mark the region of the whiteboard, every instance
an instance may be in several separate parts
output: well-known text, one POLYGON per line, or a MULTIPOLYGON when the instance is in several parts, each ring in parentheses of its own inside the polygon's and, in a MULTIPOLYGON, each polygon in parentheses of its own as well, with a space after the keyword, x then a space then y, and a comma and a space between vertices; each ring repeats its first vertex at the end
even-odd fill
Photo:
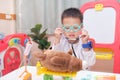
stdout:
POLYGON ((115 34, 115 28, 116 16, 116 12, 114 8, 110 7, 105 7, 107 8, 103 8, 103 10, 99 11, 97 11, 93 8, 88 9, 85 11, 84 11, 83 15, 84 19, 83 20, 83 24, 85 29, 88 30, 90 37, 90 38, 94 38, 96 43, 110 44, 114 42, 115 34))

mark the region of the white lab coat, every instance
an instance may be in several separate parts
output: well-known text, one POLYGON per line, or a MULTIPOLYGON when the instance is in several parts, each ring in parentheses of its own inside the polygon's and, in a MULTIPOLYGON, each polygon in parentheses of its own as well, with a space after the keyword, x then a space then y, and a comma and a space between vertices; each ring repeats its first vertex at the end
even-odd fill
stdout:
MULTIPOLYGON (((78 58, 82 60, 82 66, 83 70, 85 70, 89 68, 90 66, 94 65, 96 60, 95 55, 95 53, 92 48, 90 51, 84 51, 82 47, 82 43, 81 38, 80 38, 78 43, 74 44, 73 45, 74 50, 77 57, 78 58)), ((65 37, 66 36, 62 35, 60 41, 60 43, 56 45, 53 44, 52 49, 55 50, 62 51, 67 53, 71 48, 71 45, 65 37)), ((74 54, 73 55, 74 57, 74 54)))

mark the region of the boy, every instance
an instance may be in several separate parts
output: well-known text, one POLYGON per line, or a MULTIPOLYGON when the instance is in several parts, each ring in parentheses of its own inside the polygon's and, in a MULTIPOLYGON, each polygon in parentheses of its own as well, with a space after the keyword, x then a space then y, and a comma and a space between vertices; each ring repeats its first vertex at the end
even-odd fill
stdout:
POLYGON ((55 41, 54 41, 52 49, 55 50, 57 50, 67 52, 71 49, 72 49, 73 53, 72 55, 82 60, 82 66, 83 70, 88 69, 88 67, 93 65, 94 64, 96 59, 95 58, 95 54, 92 48, 91 43, 92 42, 88 41, 89 37, 88 32, 85 30, 83 30, 83 26, 82 21, 83 23, 83 17, 81 12, 79 12, 81 11, 75 8, 68 8, 70 9, 66 9, 62 14, 61 20, 62 24, 62 27, 56 28, 55 33, 55 41))

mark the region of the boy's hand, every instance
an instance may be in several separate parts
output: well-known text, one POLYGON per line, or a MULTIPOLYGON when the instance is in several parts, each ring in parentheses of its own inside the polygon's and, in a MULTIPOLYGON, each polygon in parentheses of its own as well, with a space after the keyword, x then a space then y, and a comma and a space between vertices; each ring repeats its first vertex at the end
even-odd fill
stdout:
MULTIPOLYGON (((85 44, 87 43, 89 38, 88 31, 84 30, 82 30, 81 39, 82 37, 82 43, 85 44)), ((84 51, 89 51, 91 49, 87 48, 84 48, 84 51)))
POLYGON ((57 27, 59 28, 56 28, 54 33, 55 35, 55 44, 58 44, 60 41, 61 36, 63 32, 61 27, 57 27))
POLYGON ((81 39, 82 37, 82 43, 85 44, 87 43, 89 38, 88 31, 84 30, 82 30, 81 39))

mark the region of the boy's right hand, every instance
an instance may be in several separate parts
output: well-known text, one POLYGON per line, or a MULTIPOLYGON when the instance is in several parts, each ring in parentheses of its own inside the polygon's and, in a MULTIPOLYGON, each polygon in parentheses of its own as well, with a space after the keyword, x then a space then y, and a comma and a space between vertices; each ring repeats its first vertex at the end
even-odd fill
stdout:
POLYGON ((55 42, 53 43, 58 44, 60 41, 61 36, 63 32, 63 31, 61 27, 57 27, 59 28, 56 28, 54 33, 55 35, 55 42))

